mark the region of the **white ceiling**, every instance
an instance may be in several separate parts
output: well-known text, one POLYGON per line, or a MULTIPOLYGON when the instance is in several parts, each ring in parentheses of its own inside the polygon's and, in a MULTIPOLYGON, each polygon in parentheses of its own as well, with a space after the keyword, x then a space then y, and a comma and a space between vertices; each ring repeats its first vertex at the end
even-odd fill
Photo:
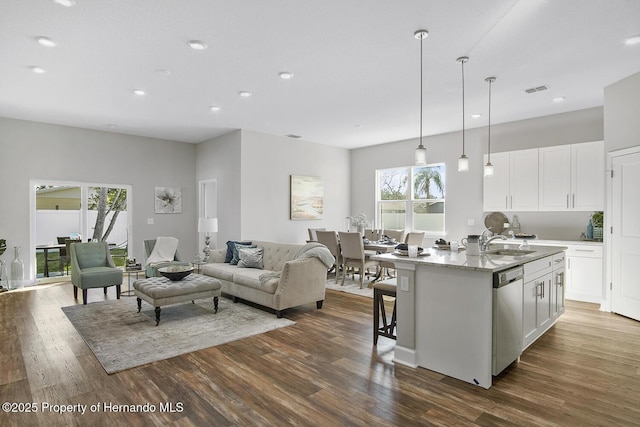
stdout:
POLYGON ((461 130, 461 68, 455 59, 466 54, 466 113, 482 112, 481 119, 466 118, 467 127, 487 126, 488 76, 498 77, 492 88, 492 124, 548 115, 603 105, 603 87, 640 71, 640 45, 626 46, 623 39, 640 31, 640 0, 396 0, 77 0, 73 7, 64 7, 51 0, 0 0, 0 116, 195 143, 238 129, 249 129, 276 135, 297 134, 307 141, 350 148, 418 137, 419 129, 420 42, 413 37, 415 29, 427 29, 431 35, 424 42, 424 135, 461 130), (192 38, 205 41, 209 48, 199 52, 186 45, 192 38), (57 47, 43 47, 35 39, 44 35, 58 42, 57 47), (528 95, 523 89, 548 84, 548 90, 528 95), (294 78, 287 81, 278 77, 280 71, 294 72, 294 78), (29 67, 41 66, 47 73, 35 75, 29 67), (146 97, 132 94, 134 88, 146 90, 146 97), (237 95, 244 89, 254 94, 246 99, 237 95), (567 97, 563 103, 551 102, 557 96, 567 97), (220 112, 210 112, 210 105, 221 106, 220 112))

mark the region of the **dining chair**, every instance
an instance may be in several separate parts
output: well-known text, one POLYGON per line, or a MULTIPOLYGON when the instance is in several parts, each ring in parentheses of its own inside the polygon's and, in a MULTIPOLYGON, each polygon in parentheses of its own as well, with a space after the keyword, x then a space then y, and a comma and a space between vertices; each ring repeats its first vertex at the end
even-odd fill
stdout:
POLYGON ((425 232, 417 232, 413 231, 408 233, 407 234, 405 238, 405 243, 408 245, 415 245, 422 246, 424 240, 425 232))
POLYGON ((367 240, 375 242, 379 240, 381 236, 381 230, 379 230, 365 229, 365 233, 364 236, 367 240))
POLYGON ((333 267, 335 270, 336 284, 338 283, 339 273, 340 270, 343 266, 343 260, 337 233, 334 231, 325 231, 319 230, 316 231, 317 237, 317 241, 327 247, 335 259, 335 263, 333 267))
POLYGON ((376 267, 376 272, 379 267, 379 262, 376 260, 372 260, 369 256, 365 254, 362 236, 357 232, 339 232, 340 243, 345 271, 343 272, 342 285, 344 285, 346 271, 349 267, 358 268, 358 272, 360 276, 360 288, 363 288, 365 270, 370 267, 376 267))
POLYGON ((309 240, 310 241, 317 241, 317 236, 316 232, 319 231, 325 231, 325 228, 308 228, 309 240))

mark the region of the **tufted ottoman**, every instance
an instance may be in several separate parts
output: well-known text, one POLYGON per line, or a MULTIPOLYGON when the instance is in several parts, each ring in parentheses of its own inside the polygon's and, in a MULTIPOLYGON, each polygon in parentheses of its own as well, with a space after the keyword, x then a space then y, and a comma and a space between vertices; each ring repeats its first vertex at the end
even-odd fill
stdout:
POLYGON ((214 313, 217 313, 218 307, 218 298, 221 294, 221 285, 220 281, 214 278, 197 274, 192 274, 179 281, 172 281, 164 277, 153 277, 135 281, 133 285, 135 294, 137 298, 138 312, 140 312, 142 299, 155 307, 156 321, 156 327, 159 323, 160 319, 161 306, 173 304, 205 298, 213 298, 214 306, 214 313))

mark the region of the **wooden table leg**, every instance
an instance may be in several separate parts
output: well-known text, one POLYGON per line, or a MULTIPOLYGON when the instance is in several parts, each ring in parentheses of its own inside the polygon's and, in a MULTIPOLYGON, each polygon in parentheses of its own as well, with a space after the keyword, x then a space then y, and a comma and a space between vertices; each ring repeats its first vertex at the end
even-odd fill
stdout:
POLYGON ((161 307, 157 306, 158 307, 155 307, 156 322, 156 326, 158 326, 160 319, 161 307))

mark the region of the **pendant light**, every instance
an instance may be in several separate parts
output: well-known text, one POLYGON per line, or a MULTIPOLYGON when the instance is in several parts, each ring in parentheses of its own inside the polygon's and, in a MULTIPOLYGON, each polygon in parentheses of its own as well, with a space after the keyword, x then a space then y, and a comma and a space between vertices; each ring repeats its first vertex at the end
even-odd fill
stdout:
POLYGON ((423 139, 423 53, 422 42, 429 34, 427 30, 418 30, 414 32, 414 37, 420 41, 420 129, 419 127, 420 135, 420 142, 418 146, 415 151, 415 165, 422 166, 427 165, 426 158, 426 149, 423 144, 422 137, 423 139))
POLYGON ((457 62, 461 63, 462 77, 462 154, 458 160, 458 172, 468 172, 469 168, 469 160, 465 153, 465 94, 464 65, 469 59, 468 57, 465 56, 457 58, 457 62))
POLYGON ((497 79, 494 77, 488 77, 484 80, 489 83, 489 97, 488 120, 488 159, 486 164, 484 167, 484 176, 489 177, 493 176, 494 172, 494 168, 491 163, 490 156, 491 151, 490 147, 491 139, 491 90, 492 84, 497 79))

